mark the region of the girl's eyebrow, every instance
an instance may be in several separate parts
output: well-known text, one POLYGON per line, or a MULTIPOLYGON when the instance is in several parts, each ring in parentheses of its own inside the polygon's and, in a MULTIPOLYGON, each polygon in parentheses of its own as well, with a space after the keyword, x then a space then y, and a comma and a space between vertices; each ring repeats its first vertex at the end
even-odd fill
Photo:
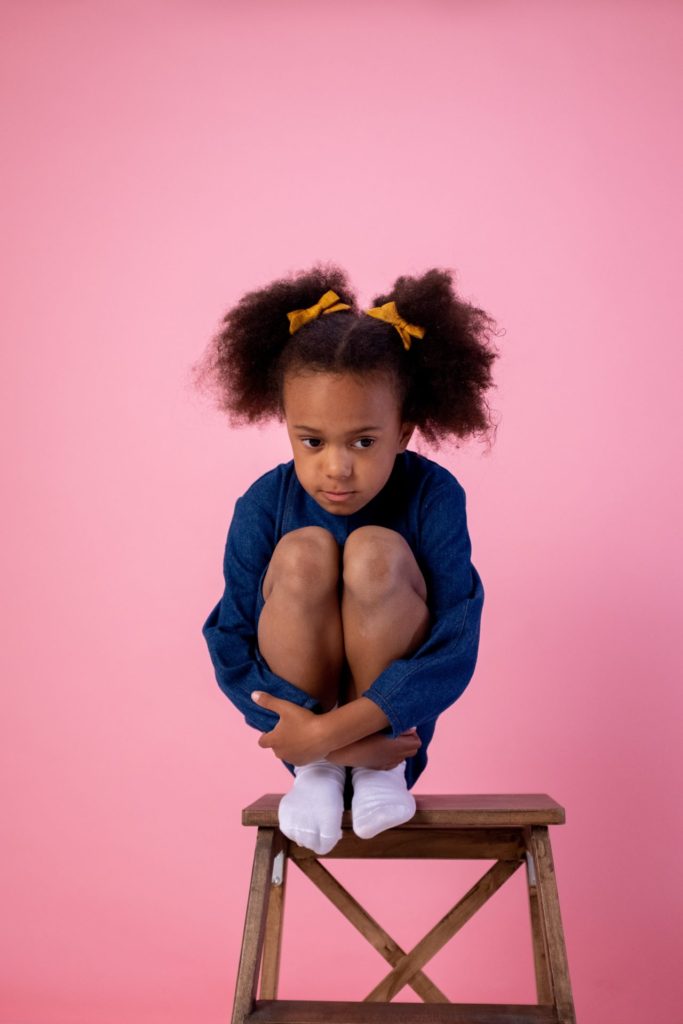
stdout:
MULTIPOLYGON (((348 431, 349 434, 355 434, 367 431, 381 431, 381 426, 369 425, 371 426, 364 426, 348 431)), ((295 429, 308 431, 312 433, 321 433, 317 429, 306 425, 296 424, 293 428, 295 429)))

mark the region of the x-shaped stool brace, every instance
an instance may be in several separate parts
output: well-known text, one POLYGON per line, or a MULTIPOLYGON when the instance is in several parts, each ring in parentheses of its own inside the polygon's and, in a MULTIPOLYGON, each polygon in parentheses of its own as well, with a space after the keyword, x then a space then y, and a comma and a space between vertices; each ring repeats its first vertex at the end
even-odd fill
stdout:
POLYGON ((422 971, 422 967, 439 952, 456 933, 487 901, 521 865, 522 861, 499 861, 488 870, 435 926, 407 954, 318 860, 313 858, 299 859, 294 856, 293 861, 330 900, 349 921, 392 966, 393 970, 365 997, 364 1002, 389 1002, 407 983, 426 1002, 451 1002, 422 971))

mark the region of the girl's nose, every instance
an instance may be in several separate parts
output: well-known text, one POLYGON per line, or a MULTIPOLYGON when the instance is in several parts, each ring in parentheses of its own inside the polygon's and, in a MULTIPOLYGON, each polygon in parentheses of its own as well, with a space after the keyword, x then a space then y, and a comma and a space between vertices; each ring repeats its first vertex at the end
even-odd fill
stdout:
POLYGON ((339 452, 332 450, 328 452, 326 466, 326 475, 331 478, 338 479, 346 479, 352 475, 352 463, 351 456, 347 453, 339 452))

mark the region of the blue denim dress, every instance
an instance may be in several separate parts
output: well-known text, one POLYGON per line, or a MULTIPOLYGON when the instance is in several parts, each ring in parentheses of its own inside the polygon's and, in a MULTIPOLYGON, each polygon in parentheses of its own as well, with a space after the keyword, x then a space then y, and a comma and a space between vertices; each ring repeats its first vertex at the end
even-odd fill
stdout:
MULTIPOLYGON (((384 731, 394 737, 415 725, 423 745, 406 763, 406 783, 410 790, 426 767, 428 747, 439 715, 455 702, 471 680, 477 660, 484 595, 483 583, 471 560, 471 545, 467 527, 465 491, 454 475, 443 466, 409 449, 397 455, 392 473, 384 488, 360 510, 348 516, 329 514, 300 485, 291 459, 264 474, 237 500, 227 536, 223 560, 224 592, 202 627, 219 686, 252 727, 264 733, 272 730, 280 719, 276 713, 255 704, 250 695, 256 689, 296 703, 317 713, 324 711, 316 699, 269 669, 257 646, 257 624, 264 605, 262 585, 274 548, 285 533, 310 525, 326 528, 342 547, 352 531, 364 525, 378 525, 397 531, 406 539, 426 580, 431 626, 428 637, 411 656, 394 660, 361 695, 378 704, 391 723, 384 731)), ((347 770, 346 807, 350 799, 350 771, 347 770)), ((282 761, 293 775, 295 766, 282 761)))

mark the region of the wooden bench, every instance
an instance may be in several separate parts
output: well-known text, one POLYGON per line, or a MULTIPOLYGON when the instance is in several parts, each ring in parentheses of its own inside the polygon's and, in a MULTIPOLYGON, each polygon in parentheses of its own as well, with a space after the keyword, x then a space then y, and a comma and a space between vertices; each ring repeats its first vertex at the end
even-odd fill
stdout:
POLYGON ((547 794, 416 795, 417 811, 409 822, 364 841, 352 832, 350 810, 344 810, 342 839, 324 858, 289 841, 278 829, 278 807, 282 794, 266 794, 242 810, 242 824, 257 828, 255 851, 231 1024, 389 1024, 572 1024, 576 1022, 548 826, 565 823, 565 810, 547 794), (361 1002, 277 1000, 277 994, 288 861, 292 861, 384 957, 392 969, 361 1002), (425 965, 523 863, 526 869, 538 1004, 494 1004, 451 1003, 423 971, 425 965), (365 858, 492 859, 496 862, 409 952, 403 950, 321 863, 322 859, 365 858), (422 998, 423 1004, 391 1001, 406 984, 422 998))

